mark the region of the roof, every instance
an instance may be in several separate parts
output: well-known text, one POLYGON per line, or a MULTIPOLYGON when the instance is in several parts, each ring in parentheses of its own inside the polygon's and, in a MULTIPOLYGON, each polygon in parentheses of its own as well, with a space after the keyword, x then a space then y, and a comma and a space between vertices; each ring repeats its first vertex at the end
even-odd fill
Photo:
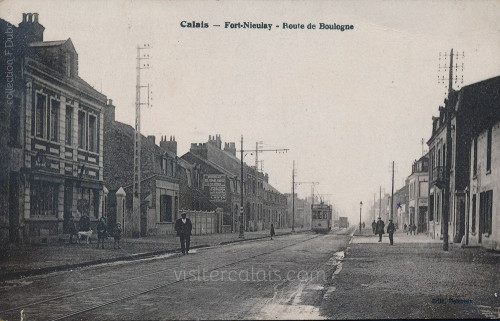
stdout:
POLYGON ((263 187, 265 190, 280 194, 281 194, 278 190, 271 185, 265 181, 263 181, 263 187))
POLYGON ((65 44, 69 39, 65 40, 49 41, 37 42, 33 42, 28 44, 28 46, 33 47, 46 47, 59 46, 65 44))

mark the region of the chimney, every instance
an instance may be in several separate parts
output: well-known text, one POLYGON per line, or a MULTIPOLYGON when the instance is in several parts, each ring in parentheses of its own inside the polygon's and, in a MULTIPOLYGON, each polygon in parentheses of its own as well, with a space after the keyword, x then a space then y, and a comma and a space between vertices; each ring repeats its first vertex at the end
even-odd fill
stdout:
MULTIPOLYGON (((160 147, 173 153, 177 156, 177 143, 175 139, 175 136, 170 136, 170 139, 168 140, 166 139, 166 135, 164 139, 160 143, 160 147)), ((193 145, 192 143, 192 147, 193 149, 193 145)))
POLYGON ((236 156, 236 149, 234 141, 229 143, 225 143, 224 151, 225 151, 230 154, 234 156, 236 156))
POLYGON ((148 141, 150 141, 154 146, 155 142, 155 136, 153 135, 148 135, 147 137, 148 141))
POLYGON ((43 33, 45 29, 38 21, 38 13, 23 13, 23 21, 19 25, 19 32, 22 43, 27 44, 34 42, 43 42, 43 33))
POLYGON ((108 102, 105 109, 104 115, 104 119, 106 126, 110 125, 110 124, 115 122, 115 107, 113 104, 113 103, 112 99, 108 99, 108 102))

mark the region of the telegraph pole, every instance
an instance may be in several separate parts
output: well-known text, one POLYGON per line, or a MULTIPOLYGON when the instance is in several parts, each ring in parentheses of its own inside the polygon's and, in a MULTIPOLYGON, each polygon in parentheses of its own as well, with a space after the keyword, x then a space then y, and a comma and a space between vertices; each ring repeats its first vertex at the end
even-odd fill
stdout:
MULTIPOLYGON (((449 246, 449 219, 451 206, 450 205, 450 197, 451 193, 450 188, 450 178, 452 153, 451 134, 451 127, 452 107, 453 85, 453 59, 455 55, 458 59, 459 54, 453 54, 453 49, 451 49, 450 56, 448 86, 448 98, 445 106, 446 128, 446 153, 444 197, 443 220, 443 250, 448 252, 449 246)), ((458 78, 455 74, 455 83, 458 83, 458 78)), ((455 70, 458 71, 459 66, 456 63, 455 70)), ((461 68, 463 72, 464 65, 462 62, 461 68)), ((463 83, 463 74, 460 82, 463 83)), ((464 57, 464 53, 462 53, 462 58, 464 57)), ((445 72, 446 70, 446 62, 445 64, 445 72)), ((442 79, 444 82, 444 75, 442 79)), ((446 53, 445 58, 446 60, 446 53)))
POLYGON ((243 147, 243 135, 241 135, 241 151, 240 149, 241 155, 240 153, 241 161, 241 172, 240 193, 240 229, 239 238, 243 239, 244 237, 244 228, 243 224, 244 220, 243 219, 244 206, 243 191, 243 185, 244 181, 243 176, 244 175, 243 171, 244 167, 243 158, 244 158, 243 153, 244 152, 243 147))
MULTIPOLYGON (((243 216, 244 212, 244 195, 243 191, 244 177, 244 157, 247 155, 243 153, 254 152, 257 154, 259 152, 264 152, 273 151, 277 153, 286 152, 289 150, 287 149, 269 149, 265 150, 263 149, 259 149, 259 143, 263 142, 257 142, 255 150, 244 150, 243 145, 243 135, 241 135, 240 163, 241 178, 240 191, 240 229, 239 238, 244 239, 244 220, 243 216)), ((259 163, 256 159, 256 165, 259 163)), ((257 171, 257 165, 256 167, 256 173, 257 171)))
POLYGON ((292 180, 292 232, 295 232, 294 227, 295 201, 295 161, 293 161, 292 180))
MULTIPOLYGON (((140 73, 141 69, 150 69, 149 64, 141 64, 141 60, 146 60, 150 59, 149 55, 145 54, 141 57, 141 50, 145 50, 152 49, 148 43, 142 46, 137 45, 136 72, 136 106, 135 123, 134 146, 134 166, 133 189, 133 207, 134 219, 139 219, 139 235, 140 233, 140 214, 141 192, 141 134, 140 129, 141 119, 141 105, 149 105, 149 84, 146 86, 141 86, 141 82, 140 73), (141 103, 141 88, 148 87, 148 103, 141 103)), ((131 226, 127 229, 130 233, 128 234, 133 234, 135 227, 133 223, 129 222, 131 226)))
POLYGON ((393 215, 393 204, 394 188, 394 160, 392 163, 392 183, 391 200, 391 206, 390 219, 394 220, 393 215))

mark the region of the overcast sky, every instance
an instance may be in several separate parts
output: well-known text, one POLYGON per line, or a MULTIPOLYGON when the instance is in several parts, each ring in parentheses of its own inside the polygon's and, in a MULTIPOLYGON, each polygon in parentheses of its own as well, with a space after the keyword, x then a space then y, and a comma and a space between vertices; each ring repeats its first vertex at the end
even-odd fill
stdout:
MULTIPOLYGON (((22 19, 22 12, 39 12, 39 22, 45 26, 44 41, 71 38, 79 55, 79 75, 115 102, 117 120, 133 125, 135 115, 136 45, 151 43, 151 70, 142 71, 143 84, 153 83, 153 106, 142 111, 142 132, 146 135, 176 135, 179 157, 189 151, 190 143, 207 142, 209 135, 220 134, 223 142, 235 142, 240 149, 240 136, 244 136, 244 148, 255 148, 256 141, 262 141, 263 149, 288 148, 287 154, 259 153, 272 185, 282 192, 291 192, 292 163, 295 159, 297 171, 296 181, 304 182, 319 181, 316 191, 354 220, 359 214, 359 202, 363 201, 365 214, 380 186, 391 193, 391 162, 396 161, 395 189, 400 188, 411 171, 411 163, 422 155, 422 137, 427 142, 431 133, 431 117, 436 115, 448 89, 437 81, 438 75, 448 75, 438 71, 439 53, 449 52, 451 48, 465 53, 464 85, 500 75, 500 1, 146 1, 19 1, 7 0, 0 3, 0 16, 17 25, 22 19), (283 24, 346 24, 354 26, 354 30, 283 30, 283 24), (272 23, 272 30, 252 29, 225 29, 225 22, 272 23), (208 28, 181 28, 181 21, 207 22, 208 28)), ((296 190, 302 198, 311 193, 310 185, 302 183, 296 190)), ((255 162, 254 155, 247 155, 245 161, 251 165, 255 162)))

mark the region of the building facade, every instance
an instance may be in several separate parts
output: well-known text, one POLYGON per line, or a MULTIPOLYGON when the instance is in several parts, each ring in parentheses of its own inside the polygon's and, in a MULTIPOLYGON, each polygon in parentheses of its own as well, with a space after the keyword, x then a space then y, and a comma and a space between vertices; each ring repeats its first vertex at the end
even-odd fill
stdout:
POLYGON ((467 210, 465 244, 474 246, 478 245, 489 249, 500 250, 500 129, 500 76, 475 84, 475 96, 463 96, 464 102, 474 110, 476 115, 467 132, 470 140, 470 187, 466 190, 467 210))
POLYGON ((429 168, 429 159, 427 155, 423 155, 420 159, 415 161, 412 165, 412 172, 408 179, 408 218, 407 225, 416 225, 416 233, 424 233, 428 231, 428 201, 429 183, 428 185, 429 176, 428 172, 429 168))
POLYGON ((159 147, 156 143, 154 136, 141 136, 141 193, 140 197, 141 203, 139 213, 134 212, 133 207, 134 148, 134 141, 135 129, 131 126, 115 120, 115 107, 110 100, 106 108, 105 119, 104 156, 104 181, 109 192, 109 200, 107 205, 108 225, 113 226, 116 222, 120 222, 125 236, 145 236, 153 234, 173 234, 175 221, 179 216, 179 188, 178 165, 176 154, 176 144, 175 140, 168 141, 162 137, 159 147), (117 204, 124 200, 124 205, 119 212, 117 204), (122 188, 123 198, 117 197, 116 193, 122 188))
POLYGON ((78 55, 70 39, 58 41, 44 41, 43 37, 44 27, 38 22, 38 14, 23 14, 23 20, 17 28, 16 45, 20 51, 17 58, 22 60, 16 81, 17 87, 9 119, 11 120, 9 130, 15 136, 10 148, 9 189, 9 222, 15 239, 22 239, 26 241, 45 241, 49 238, 67 233, 70 221, 87 214, 95 224, 102 213, 104 196, 103 181, 103 113, 107 100, 106 96, 98 92, 78 76, 78 55))
MULTIPOLYGON (((201 188, 199 192, 189 191, 193 195, 188 197, 191 203, 203 200, 210 200, 205 206, 215 206, 223 210, 223 229, 227 232, 239 232, 241 205, 241 161, 236 156, 235 142, 226 143, 223 150, 220 135, 210 136, 207 143, 192 143, 190 151, 181 157, 185 161, 199 171, 199 182, 201 188)), ((268 175, 258 171, 254 168, 243 163, 243 196, 244 200, 243 209, 243 226, 246 231, 255 231, 267 228, 273 219, 272 214, 286 212, 283 205, 284 197, 278 197, 272 201, 265 199, 271 195, 282 195, 268 184, 268 175)))

